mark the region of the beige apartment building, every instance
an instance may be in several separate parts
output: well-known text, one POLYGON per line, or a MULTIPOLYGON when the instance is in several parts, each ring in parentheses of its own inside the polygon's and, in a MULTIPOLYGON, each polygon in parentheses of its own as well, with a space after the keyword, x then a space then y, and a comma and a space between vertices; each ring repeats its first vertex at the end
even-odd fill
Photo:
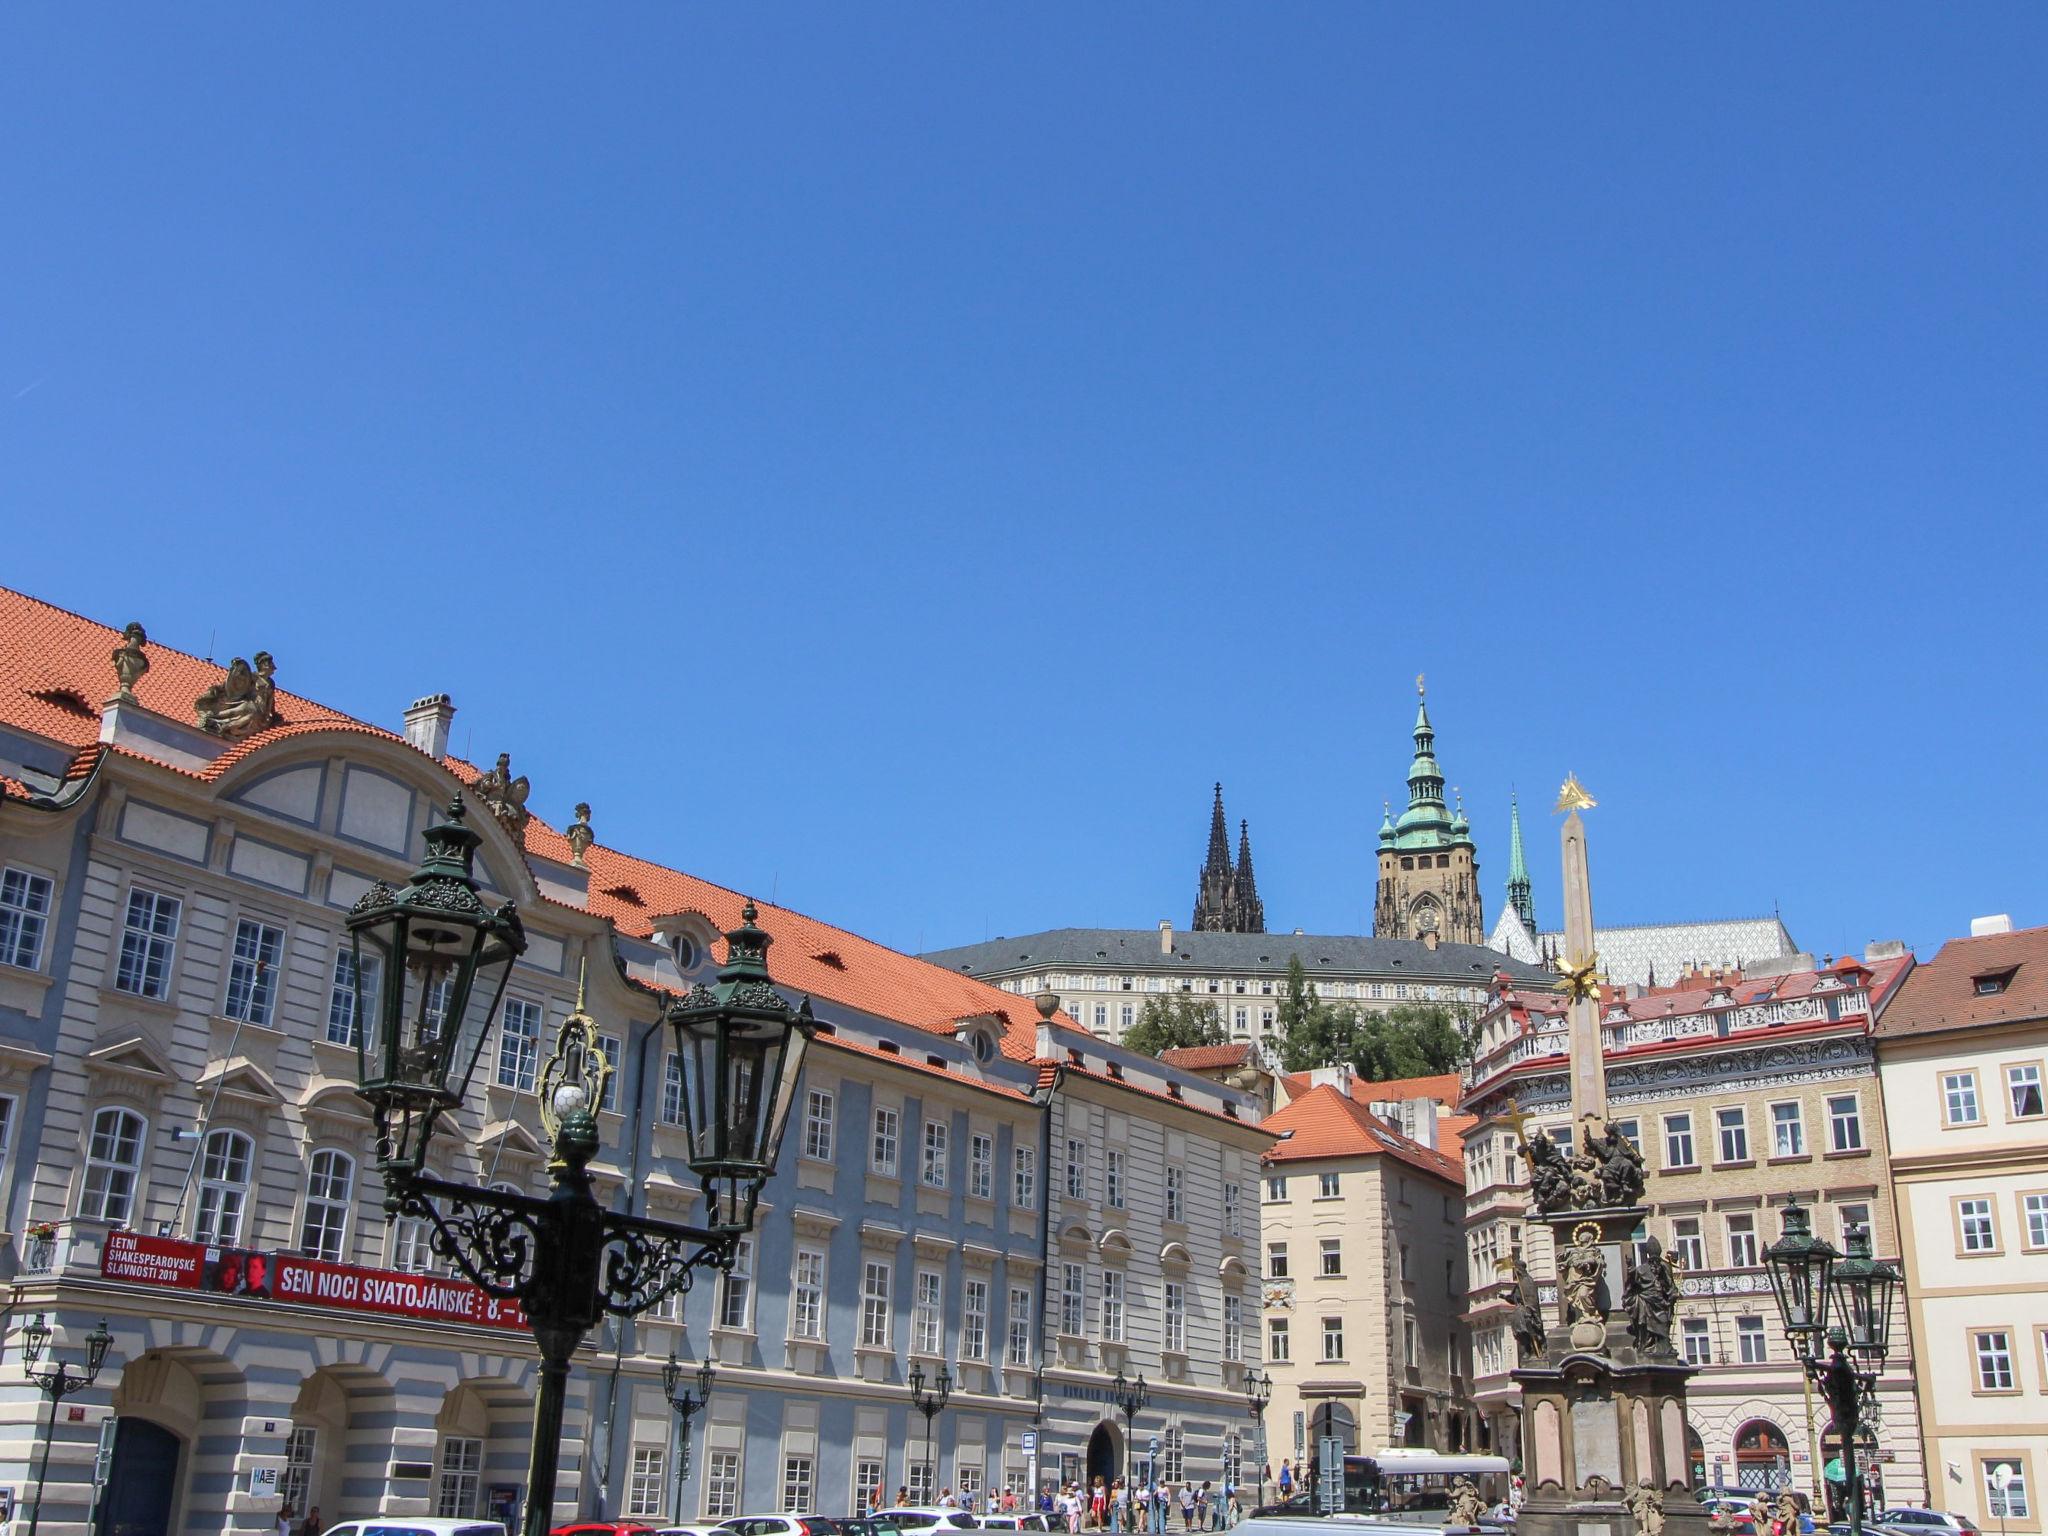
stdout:
POLYGON ((1266 1156, 1260 1233, 1264 1248, 1266 1360, 1274 1391, 1266 1417, 1267 1462, 1276 1474, 1283 1457, 1297 1462, 1320 1433, 1336 1433, 1356 1452, 1400 1443, 1451 1451, 1470 1447, 1474 1435, 1460 1308, 1466 1285, 1460 1174, 1455 1145, 1433 1103, 1402 1085, 1361 1083, 1341 1069, 1323 1069, 1296 1085, 1300 1092, 1261 1126, 1281 1138, 1266 1156), (1394 1129, 1395 1113, 1412 1125, 1413 1137, 1394 1129))
POLYGON ((1904 1249, 1907 1304, 1914 1354, 1922 1363, 1917 1400, 1935 1507, 1969 1516, 1985 1531, 2040 1532, 2043 1478, 2048 1478, 2048 1104, 2048 927, 2013 932, 2003 919, 1975 924, 1980 933, 1945 944, 1880 1010, 1876 1036, 1884 1110, 1904 1249), (2006 1468, 2003 1490, 1993 1481, 2006 1468))
MULTIPOLYGON (((1818 965, 1803 955, 1771 974, 1695 973, 1664 989, 1610 988, 1603 1004, 1602 1041, 1610 1114, 1644 1151, 1650 1213, 1638 1241, 1656 1240, 1683 1265, 1677 1345, 1697 1373, 1689 1387, 1689 1436, 1697 1479, 1758 1488, 1790 1484, 1813 1494, 1831 1450, 1823 1441, 1827 1414, 1786 1343, 1762 1256, 1780 1234, 1779 1208, 1792 1196, 1813 1210, 1816 1231, 1839 1247, 1850 1225, 1869 1226, 1879 1255, 1896 1259, 1901 1249, 1888 1190, 1885 1133, 1870 1033, 1873 1009, 1912 968, 1911 956, 1895 943, 1818 965)), ((1520 1249, 1549 1299, 1554 1296, 1548 1229, 1527 1219, 1528 1193, 1518 1134, 1542 1128, 1561 1143, 1570 1141, 1565 1003, 1557 994, 1518 991, 1503 978, 1483 1018, 1462 1108, 1480 1117, 1464 1137, 1474 1385, 1484 1444, 1511 1456, 1520 1454, 1514 1369, 1518 1361, 1499 1272, 1520 1249)), ((1925 1482, 1913 1394, 1914 1352, 1900 1327, 1881 1385, 1878 1478, 1894 1503, 1922 1498, 1925 1482)))

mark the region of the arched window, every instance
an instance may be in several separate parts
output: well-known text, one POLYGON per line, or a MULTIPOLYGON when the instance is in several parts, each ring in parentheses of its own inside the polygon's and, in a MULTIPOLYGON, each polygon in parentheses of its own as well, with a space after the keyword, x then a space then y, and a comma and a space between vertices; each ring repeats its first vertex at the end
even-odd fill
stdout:
POLYGON ((202 1155, 198 1211, 195 1235, 199 1242, 232 1246, 241 1243, 253 1154, 250 1138, 233 1130, 218 1130, 207 1134, 202 1155))
POLYGON ((1738 1485, 1746 1489, 1765 1490, 1788 1486, 1790 1474, 1789 1446, 1785 1436, 1776 1425, 1766 1420, 1747 1421, 1737 1433, 1734 1444, 1738 1485))
POLYGON ((311 1257, 338 1263, 344 1256, 349 1214, 354 1194, 355 1162, 344 1153, 330 1149, 315 1150, 309 1161, 308 1189, 299 1245, 301 1251, 311 1257))
POLYGON ((104 1108, 94 1115, 81 1194, 80 1215, 126 1225, 132 1214, 140 1168, 145 1125, 140 1116, 122 1108, 104 1108))

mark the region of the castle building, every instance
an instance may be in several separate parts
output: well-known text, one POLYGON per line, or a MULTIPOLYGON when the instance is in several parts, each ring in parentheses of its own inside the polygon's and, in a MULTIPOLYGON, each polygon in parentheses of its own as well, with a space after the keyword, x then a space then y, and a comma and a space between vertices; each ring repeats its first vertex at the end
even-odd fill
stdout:
POLYGON ((1257 894, 1247 823, 1241 820, 1238 859, 1233 867, 1229 851, 1221 782, 1216 784, 1207 854, 1198 878, 1198 892, 1191 925, 1196 932, 1263 933, 1265 929, 1264 907, 1257 894))
POLYGON ((1479 946, 1487 944, 1475 846, 1463 809, 1450 810, 1444 798, 1444 777, 1434 755, 1434 732, 1421 697, 1414 729, 1414 756, 1408 777, 1409 805, 1397 822, 1388 812, 1379 833, 1378 880, 1372 932, 1377 937, 1479 946))

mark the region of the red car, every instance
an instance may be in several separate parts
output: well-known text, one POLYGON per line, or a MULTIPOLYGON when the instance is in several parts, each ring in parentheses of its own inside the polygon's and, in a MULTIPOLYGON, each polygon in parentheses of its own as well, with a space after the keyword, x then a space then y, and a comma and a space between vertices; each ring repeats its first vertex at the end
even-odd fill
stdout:
POLYGON ((658 1527, 644 1521, 614 1521, 610 1522, 582 1522, 567 1524, 553 1528, 548 1536, 652 1536, 658 1527))

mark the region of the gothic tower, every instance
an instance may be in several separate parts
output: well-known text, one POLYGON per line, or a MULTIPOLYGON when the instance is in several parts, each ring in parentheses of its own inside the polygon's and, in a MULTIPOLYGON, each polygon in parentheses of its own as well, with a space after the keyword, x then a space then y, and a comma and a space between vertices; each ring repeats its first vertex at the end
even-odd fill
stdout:
POLYGON ((1511 793, 1511 835, 1510 862, 1507 885, 1509 904, 1529 932, 1534 933, 1536 928, 1533 912, 1532 883, 1527 867, 1517 798, 1511 793))
POLYGON ((1220 783, 1216 784, 1207 853, 1198 877, 1198 893, 1191 925, 1195 931, 1259 933, 1265 932, 1263 905, 1256 892, 1247 823, 1241 820, 1238 863, 1232 866, 1220 783))
POLYGON ((1454 812, 1445 805, 1443 776, 1434 756, 1434 733, 1427 714, 1421 678, 1417 677, 1418 709, 1414 731, 1414 755, 1408 779, 1410 794, 1408 808, 1397 822, 1388 813, 1379 834, 1379 869, 1373 926, 1374 936, 1419 939, 1432 945, 1443 941, 1481 945, 1486 941, 1475 847, 1461 804, 1454 812))

